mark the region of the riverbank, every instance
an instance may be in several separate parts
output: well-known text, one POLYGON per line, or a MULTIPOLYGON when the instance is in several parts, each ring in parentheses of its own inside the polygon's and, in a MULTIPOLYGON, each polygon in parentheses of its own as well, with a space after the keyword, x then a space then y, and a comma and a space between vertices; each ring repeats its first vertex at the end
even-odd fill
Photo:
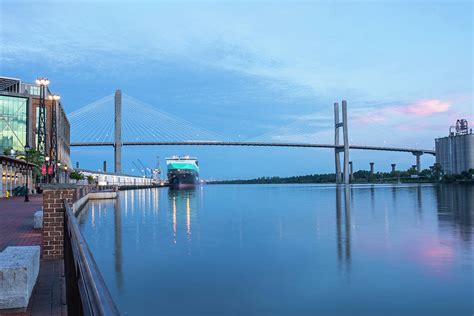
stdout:
MULTIPOLYGON (((388 173, 382 172, 372 173, 363 169, 353 173, 351 177, 351 183, 355 184, 380 183, 388 184, 407 183, 439 183, 462 184, 474 184, 474 170, 472 169, 459 175, 443 175, 442 171, 432 168, 422 170, 418 175, 414 167, 404 171, 396 171, 388 173)), ((217 180, 206 182, 209 184, 328 184, 335 183, 336 174, 332 173, 326 174, 315 174, 298 176, 284 177, 272 176, 274 177, 261 177, 253 179, 217 180)))

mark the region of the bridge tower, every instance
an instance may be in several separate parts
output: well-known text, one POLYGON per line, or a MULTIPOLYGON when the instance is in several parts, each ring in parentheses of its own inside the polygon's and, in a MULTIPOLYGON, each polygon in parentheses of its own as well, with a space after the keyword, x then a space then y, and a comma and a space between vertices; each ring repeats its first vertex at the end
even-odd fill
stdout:
POLYGON ((114 145, 114 159, 115 165, 114 172, 118 174, 122 173, 121 168, 122 139, 121 134, 121 115, 122 95, 121 90, 116 90, 115 95, 115 122, 114 145))
POLYGON ((342 122, 340 121, 339 108, 339 103, 334 103, 335 130, 335 161, 336 183, 339 184, 343 183, 348 184, 350 183, 349 164, 349 146, 348 135, 347 112, 347 103, 344 99, 342 102, 342 122), (344 154, 343 180, 341 173, 340 157, 339 153, 342 151, 344 154), (343 133, 343 146, 341 147, 339 143, 339 129, 342 127, 343 133))

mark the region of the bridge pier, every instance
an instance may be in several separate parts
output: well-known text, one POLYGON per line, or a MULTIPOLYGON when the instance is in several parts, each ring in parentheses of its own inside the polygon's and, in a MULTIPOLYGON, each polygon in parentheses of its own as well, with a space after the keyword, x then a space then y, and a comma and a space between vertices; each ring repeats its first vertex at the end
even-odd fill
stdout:
POLYGON ((340 148, 338 148, 339 144, 339 129, 341 125, 339 121, 339 105, 338 103, 334 103, 335 128, 335 159, 335 166, 336 184, 340 184, 342 179, 341 171, 340 158, 340 148))
POLYGON ((114 162, 115 166, 114 170, 116 174, 121 174, 121 155, 122 149, 121 126, 121 115, 122 97, 121 90, 116 90, 115 95, 115 120, 114 155, 114 162))
POLYGON ((344 184, 349 184, 349 151, 348 130, 347 109, 347 103, 344 99, 342 102, 342 108, 343 128, 344 150, 344 171, 343 169, 344 177, 344 184))
POLYGON ((339 121, 339 103, 334 103, 335 130, 335 163, 336 183, 338 184, 342 183, 341 167, 340 162, 340 157, 339 153, 342 151, 344 152, 344 156, 343 177, 344 184, 349 184, 350 180, 349 169, 349 147, 348 136, 347 113, 347 103, 344 99, 342 102, 342 122, 339 121), (343 146, 341 149, 339 142, 339 129, 341 126, 343 129, 343 146))
POLYGON ((416 156, 416 166, 415 164, 417 173, 418 175, 421 171, 421 157, 423 154, 423 152, 413 152, 412 154, 416 156))
POLYGON ((374 162, 370 162, 370 176, 373 176, 374 174, 374 162))
POLYGON ((351 161, 349 161, 350 177, 350 182, 352 183, 354 179, 353 174, 353 162, 351 161))
POLYGON ((397 164, 393 163, 391 165, 391 171, 393 174, 396 170, 396 165, 397 164))

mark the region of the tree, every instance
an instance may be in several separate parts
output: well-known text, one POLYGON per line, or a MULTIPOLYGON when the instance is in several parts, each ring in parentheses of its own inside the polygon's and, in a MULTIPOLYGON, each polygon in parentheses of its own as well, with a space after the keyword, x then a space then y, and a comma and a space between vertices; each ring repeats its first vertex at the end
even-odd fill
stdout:
POLYGON ((88 175, 87 178, 87 180, 89 184, 93 184, 94 180, 94 177, 92 175, 88 175))
POLYGON ((74 171, 70 173, 69 177, 74 180, 84 180, 85 178, 85 177, 81 172, 77 171, 74 171))
POLYGON ((32 169, 32 171, 33 177, 37 179, 41 174, 40 166, 42 166, 44 162, 44 158, 41 154, 40 152, 35 149, 30 149, 26 155, 22 157, 22 159, 29 163, 34 165, 32 169))
POLYGON ((8 156, 12 153, 11 152, 12 148, 11 147, 7 147, 3 149, 3 155, 8 156))

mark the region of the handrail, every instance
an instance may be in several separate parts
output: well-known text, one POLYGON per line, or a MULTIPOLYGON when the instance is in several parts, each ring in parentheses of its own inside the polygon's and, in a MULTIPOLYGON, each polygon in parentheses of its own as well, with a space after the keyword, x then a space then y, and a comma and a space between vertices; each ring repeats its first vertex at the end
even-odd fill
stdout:
POLYGON ((65 209, 64 228, 64 252, 67 302, 68 306, 68 315, 119 315, 118 310, 112 298, 88 246, 79 229, 76 218, 73 213, 71 207, 67 201, 63 201, 65 209))

